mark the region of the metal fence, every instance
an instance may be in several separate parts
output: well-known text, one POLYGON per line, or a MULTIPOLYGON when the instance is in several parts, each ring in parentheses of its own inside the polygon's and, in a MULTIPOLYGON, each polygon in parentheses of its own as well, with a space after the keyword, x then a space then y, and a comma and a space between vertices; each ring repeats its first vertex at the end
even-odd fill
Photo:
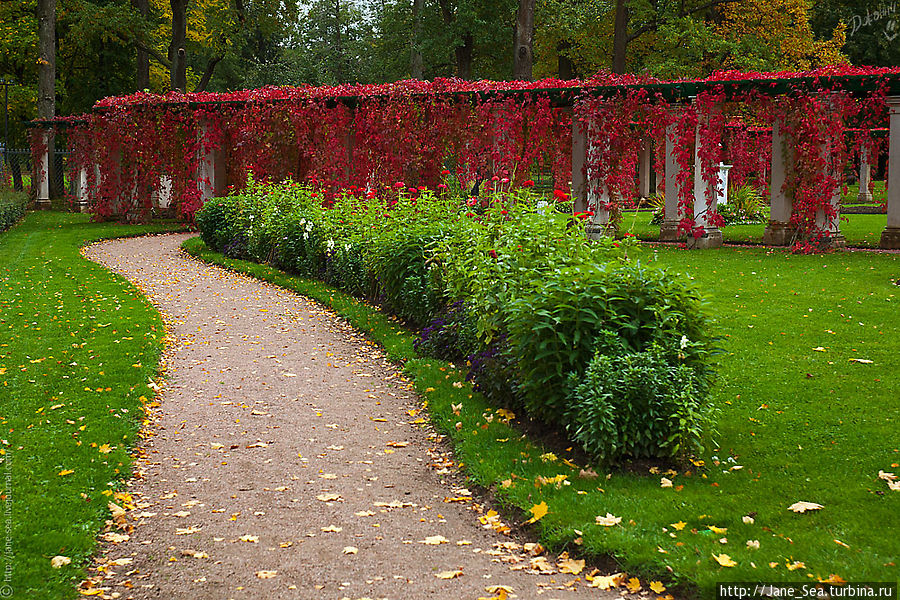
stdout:
MULTIPOLYGON (((30 149, 21 149, 11 148, 4 151, 0 145, 0 181, 18 191, 30 191, 33 195, 33 164, 32 153, 30 149)), ((53 164, 50 171, 51 176, 50 189, 50 197, 61 197, 67 193, 74 193, 73 182, 68 166, 70 151, 56 150, 53 157, 53 164)))

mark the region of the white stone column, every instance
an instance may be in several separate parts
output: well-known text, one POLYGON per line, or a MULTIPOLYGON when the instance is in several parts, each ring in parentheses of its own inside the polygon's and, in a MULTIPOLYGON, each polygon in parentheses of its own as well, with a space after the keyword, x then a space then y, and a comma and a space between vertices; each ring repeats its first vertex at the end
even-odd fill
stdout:
POLYGON ((882 232, 880 246, 887 249, 900 249, 900 96, 892 96, 887 98, 889 109, 889 145, 887 189, 887 222, 885 230, 882 232))
POLYGON ((871 166, 869 162, 868 149, 864 146, 860 147, 859 182, 859 187, 857 199, 859 203, 871 203, 873 198, 869 190, 871 179, 871 166))
POLYGON ((652 152, 652 141, 648 138, 643 141, 639 158, 638 171, 638 194, 640 198, 648 198, 651 194, 652 152))
POLYGON ((586 223, 586 234, 591 239, 597 239, 608 232, 609 221, 609 211, 604 207, 611 201, 608 191, 602 183, 592 181, 590 170, 587 166, 591 155, 597 148, 589 138, 589 123, 579 121, 573 113, 572 126, 572 187, 571 194, 574 201, 574 213, 580 213, 593 210, 594 215, 590 221, 586 223))
POLYGON ((772 129, 771 175, 770 184, 770 220, 764 231, 763 238, 763 245, 782 246, 789 245, 795 236, 796 228, 791 225, 790 221, 793 210, 793 197, 786 192, 785 185, 789 174, 794 168, 795 152, 793 142, 783 130, 783 126, 777 118, 773 121, 772 129))
MULTIPOLYGON (((721 140, 707 140, 701 139, 701 124, 699 120, 695 132, 694 155, 694 205, 693 210, 695 226, 703 229, 702 235, 698 237, 688 234, 687 239, 688 247, 702 249, 721 247, 723 243, 722 233, 719 229, 710 219, 710 214, 716 211, 717 202, 718 172, 711 182, 703 179, 704 167, 710 167, 710 165, 704 165, 700 153, 701 149, 706 146, 721 146, 721 140)), ((718 164, 711 166, 718 170, 718 164)), ((699 115, 700 119, 707 118, 703 115, 699 115)), ((718 106, 712 110, 719 110, 718 106)))
POLYGON ((207 136, 209 127, 208 123, 202 123, 198 132, 200 140, 199 149, 197 183, 200 194, 201 202, 205 202, 218 194, 224 193, 226 186, 226 168, 224 151, 220 148, 208 148, 204 140, 207 136))
POLYGON ((35 195, 36 209, 41 210, 49 210, 51 206, 49 191, 49 179, 51 154, 52 150, 49 146, 50 134, 45 130, 42 134, 45 148, 41 155, 35 157, 35 176, 37 180, 33 183, 33 187, 35 195))
POLYGON ((153 208, 161 213, 168 213, 172 203, 173 192, 172 191, 172 179, 167 175, 160 175, 158 187, 153 190, 151 195, 153 208))
POLYGON ((86 213, 90 212, 89 194, 88 185, 88 175, 86 167, 82 167, 74 174, 72 184, 74 193, 76 210, 81 213, 86 213))
MULTIPOLYGON (((664 219, 660 229, 660 241, 675 241, 684 236, 678 234, 679 216, 678 212, 679 204, 679 191, 677 179, 680 168, 677 160, 676 149, 677 124, 674 120, 667 125, 665 133, 665 153, 664 172, 665 198, 664 219)), ((675 106, 670 108, 674 117, 685 108, 681 106, 675 106)))
MULTIPOLYGON (((824 235, 820 243, 830 248, 842 248, 846 246, 846 239, 840 231, 840 218, 843 182, 843 172, 839 169, 835 169, 828 173, 823 173, 823 177, 830 175, 834 182, 834 186, 828 198, 831 208, 828 212, 823 207, 816 210, 816 227, 824 235)), ((833 157, 828 154, 827 146, 823 143, 821 151, 828 169, 833 157)))

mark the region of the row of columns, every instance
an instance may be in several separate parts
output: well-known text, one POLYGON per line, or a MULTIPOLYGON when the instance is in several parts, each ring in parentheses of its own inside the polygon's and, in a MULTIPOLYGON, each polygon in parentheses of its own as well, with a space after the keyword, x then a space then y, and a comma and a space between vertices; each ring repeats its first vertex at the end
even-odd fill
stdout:
MULTIPOLYGON (((665 139, 664 180, 665 198, 664 219, 660 229, 660 241, 673 241, 684 239, 692 248, 712 248, 722 246, 722 233, 708 218, 709 211, 715 211, 718 195, 717 182, 704 180, 700 151, 704 144, 719 144, 721 140, 702 140, 699 123, 693 140, 694 167, 692 175, 693 185, 693 215, 696 226, 702 229, 701 237, 679 235, 679 172, 676 124, 672 123, 666 128, 665 139)), ((771 246, 791 245, 797 232, 790 223, 794 199, 784 187, 794 163, 795 142, 784 133, 782 124, 776 121, 772 125, 772 152, 770 174, 770 219, 763 234, 763 244, 771 246)), ((881 248, 900 249, 900 97, 890 97, 888 101, 890 125, 889 138, 889 160, 887 180, 887 225, 881 236, 881 248)), ((590 184, 590 173, 584 168, 594 140, 587 139, 588 125, 573 118, 572 159, 572 193, 576 200, 576 211, 585 211, 590 206, 599 206, 609 201, 608 193, 600 185, 590 184)), ((824 234, 825 243, 833 247, 842 247, 847 243, 839 228, 841 187, 838 182, 828 198, 832 210, 819 209, 816 215, 817 225, 824 234)), ((650 195, 649 173, 652 161, 650 141, 644 144, 639 160, 638 192, 642 198, 650 195)), ((860 162, 860 201, 872 201, 868 190, 871 175, 867 154, 863 151, 860 162)), ((587 227, 590 237, 596 237, 605 233, 608 226, 609 212, 598 209, 587 227)), ((830 174, 839 182, 842 174, 830 174)))

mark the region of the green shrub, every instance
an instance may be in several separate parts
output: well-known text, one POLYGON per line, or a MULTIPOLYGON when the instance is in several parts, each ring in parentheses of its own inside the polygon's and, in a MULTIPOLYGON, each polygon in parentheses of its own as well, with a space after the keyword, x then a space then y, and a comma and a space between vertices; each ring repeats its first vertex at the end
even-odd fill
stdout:
POLYGON ((694 369, 682 363, 672 363, 668 353, 655 346, 646 351, 596 354, 581 377, 571 374, 568 387, 572 390, 565 417, 570 437, 597 460, 607 463, 626 458, 679 458, 702 449, 702 434, 712 422, 712 410, 702 382, 698 382, 694 369))
POLYGON ((374 278, 366 266, 365 258, 360 247, 349 242, 339 244, 331 241, 332 248, 328 249, 330 243, 326 242, 326 255, 325 278, 326 283, 334 286, 352 295, 359 297, 371 297, 374 293, 374 278))
POLYGON ((276 229, 277 240, 273 241, 274 251, 274 258, 276 265, 289 271, 295 272, 303 276, 321 279, 324 275, 325 259, 325 236, 321 226, 317 221, 312 211, 295 211, 286 215, 276 229))
POLYGON ((765 223, 768 219, 768 207, 763 200, 761 193, 757 188, 751 185, 743 185, 730 188, 727 204, 718 204, 717 211, 724 220, 726 225, 765 223))
POLYGON ((11 227, 24 217, 28 202, 28 196, 24 193, 0 188, 0 231, 4 231, 11 227))
MULTIPOLYGON (((215 198, 208 201, 195 213, 194 219, 203 240, 209 247, 221 252, 241 234, 246 231, 246 224, 241 212, 241 196, 234 195, 223 198, 215 198)), ((231 256, 236 256, 233 252, 231 256)))
POLYGON ((679 278, 665 271, 634 263, 610 262, 602 265, 580 264, 556 270, 539 279, 531 281, 528 290, 509 302, 505 318, 511 350, 519 366, 520 385, 528 411, 546 421, 558 423, 567 408, 569 374, 580 377, 600 346, 608 345, 609 335, 614 335, 623 350, 632 353, 645 351, 654 346, 670 349, 678 348, 685 364, 696 371, 697 381, 707 388, 712 376, 709 360, 712 349, 707 332, 708 321, 702 311, 699 295, 679 278))

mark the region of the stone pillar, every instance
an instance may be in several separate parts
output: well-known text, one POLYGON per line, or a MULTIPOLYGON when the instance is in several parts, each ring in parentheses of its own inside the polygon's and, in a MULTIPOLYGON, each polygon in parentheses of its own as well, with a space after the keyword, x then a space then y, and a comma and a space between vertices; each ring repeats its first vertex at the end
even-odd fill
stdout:
POLYGON ((73 194, 75 198, 75 208, 77 212, 84 213, 90 212, 87 169, 82 167, 74 174, 72 184, 73 190, 73 194))
POLYGON ((198 133, 200 140, 197 183, 200 194, 201 202, 205 202, 218 194, 223 194, 227 186, 226 177, 226 171, 225 154, 223 148, 207 148, 204 140, 207 136, 209 125, 203 122, 198 133))
POLYGON ((793 207, 793 197, 786 194, 785 185, 789 171, 793 170, 795 153, 793 142, 785 133, 781 124, 776 118, 772 126, 771 178, 770 183, 770 220, 764 231, 763 238, 763 245, 782 246, 789 245, 794 238, 797 229, 790 224, 793 207))
POLYGON ((154 189, 151 195, 152 199, 152 206, 159 214, 168 216, 172 212, 172 181, 170 177, 162 174, 159 178, 159 184, 158 188, 154 189))
POLYGON ((868 151, 865 146, 860 148, 859 183, 859 187, 857 199, 859 203, 871 203, 873 199, 872 195, 869 191, 871 180, 871 166, 869 162, 868 151))
MULTIPOLYGON (((664 172, 665 198, 664 219, 660 229, 660 241, 676 241, 680 237, 683 238, 683 234, 679 236, 678 231, 679 218, 678 211, 679 205, 678 200, 679 192, 677 179, 679 167, 676 157, 676 146, 677 124, 673 122, 667 126, 665 134, 665 153, 664 172)), ((683 110, 683 107, 678 106, 670 109, 674 112, 683 110)))
MULTIPOLYGON (((840 231, 840 217, 843 181, 843 173, 839 170, 835 170, 831 174, 835 182, 835 186, 831 193, 829 200, 832 209, 828 212, 821 208, 816 211, 816 228, 824 234, 820 244, 829 248, 842 248, 846 246, 846 239, 840 231), (829 216, 830 212, 834 216, 829 216)), ((823 144, 821 151, 825 159, 826 168, 832 157, 827 154, 827 149, 823 144)), ((828 175, 824 172, 823 176, 828 175)))
POLYGON ((652 163, 652 143, 649 138, 644 140, 639 158, 638 171, 638 194, 640 198, 647 198, 651 195, 652 189, 651 185, 652 163))
POLYGON ((889 145, 887 191, 887 222, 885 230, 882 232, 880 246, 887 249, 900 249, 900 96, 892 96, 888 98, 889 112, 889 145))
POLYGON ((700 136, 700 125, 699 121, 695 132, 694 153, 694 205, 693 209, 695 226, 704 229, 701 237, 694 237, 691 233, 687 237, 688 248, 703 249, 722 247, 723 239, 721 231, 710 219, 710 214, 716 211, 718 192, 718 171, 713 181, 706 181, 703 177, 704 166, 700 154, 701 147, 708 145, 721 145, 720 140, 703 140, 700 136))
POLYGON ((716 190, 717 198, 717 206, 727 204, 728 198, 728 190, 729 172, 733 165, 723 164, 725 163, 719 163, 718 168, 719 166, 718 178, 716 190))
POLYGON ((42 134, 44 139, 45 149, 41 155, 35 157, 36 164, 34 164, 36 180, 33 184, 35 196, 35 208, 38 210, 49 210, 51 207, 49 181, 51 153, 52 149, 48 145, 51 136, 46 131, 42 134))
POLYGON ((588 136, 589 124, 580 121, 573 114, 572 125, 572 187, 571 194, 574 201, 574 212, 579 213, 593 210, 594 216, 586 225, 585 230, 589 239, 596 239, 606 234, 609 224, 609 211, 604 207, 610 202, 610 196, 604 185, 591 182, 591 174, 587 166, 589 157, 595 148, 588 136))

